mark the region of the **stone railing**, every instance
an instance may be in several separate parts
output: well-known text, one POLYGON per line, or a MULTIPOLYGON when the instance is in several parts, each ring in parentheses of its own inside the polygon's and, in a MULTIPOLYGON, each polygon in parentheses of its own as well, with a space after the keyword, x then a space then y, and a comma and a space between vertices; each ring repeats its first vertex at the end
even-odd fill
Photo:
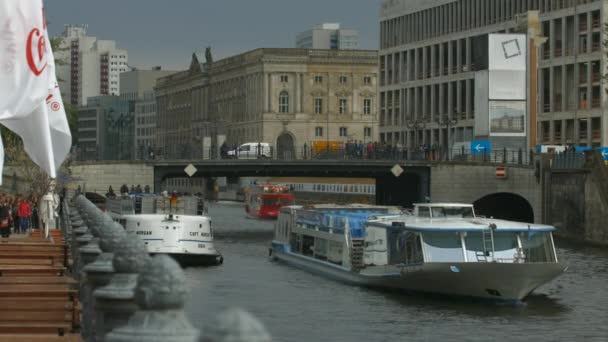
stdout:
POLYGON ((66 200, 62 209, 62 228, 66 234, 66 241, 71 247, 74 277, 79 280, 80 288, 79 294, 82 305, 82 336, 85 341, 203 341, 207 342, 272 341, 265 328, 255 317, 240 309, 233 309, 220 314, 210 330, 201 332, 194 327, 184 313, 184 303, 189 293, 182 268, 170 257, 165 255, 149 256, 145 245, 136 235, 126 232, 122 227, 83 196, 77 196, 69 205, 66 200))

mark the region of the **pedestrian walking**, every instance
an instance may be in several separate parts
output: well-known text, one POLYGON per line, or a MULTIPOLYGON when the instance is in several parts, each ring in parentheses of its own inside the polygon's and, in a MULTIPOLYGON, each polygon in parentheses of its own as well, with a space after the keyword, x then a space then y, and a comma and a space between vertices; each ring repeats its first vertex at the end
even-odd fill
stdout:
POLYGON ((28 232, 30 224, 30 219, 32 212, 31 207, 27 200, 23 197, 21 197, 17 211, 18 212, 20 232, 24 234, 28 232))

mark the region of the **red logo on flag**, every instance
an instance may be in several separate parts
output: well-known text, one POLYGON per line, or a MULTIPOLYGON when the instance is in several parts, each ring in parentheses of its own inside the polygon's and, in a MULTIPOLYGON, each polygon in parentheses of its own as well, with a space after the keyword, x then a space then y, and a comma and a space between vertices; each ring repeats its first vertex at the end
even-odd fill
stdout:
POLYGON ((51 109, 54 111, 59 111, 61 107, 62 106, 58 103, 60 102, 53 102, 51 105, 51 109))
POLYGON ((47 65, 46 56, 47 56, 46 45, 46 41, 44 36, 38 28, 33 28, 30 32, 27 39, 26 46, 26 56, 28 65, 34 74, 38 76, 43 72, 47 65))

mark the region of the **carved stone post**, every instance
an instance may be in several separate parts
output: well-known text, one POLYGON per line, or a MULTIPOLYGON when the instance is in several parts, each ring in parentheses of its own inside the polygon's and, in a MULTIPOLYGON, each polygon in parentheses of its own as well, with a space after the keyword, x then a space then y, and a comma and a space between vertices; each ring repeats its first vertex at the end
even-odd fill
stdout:
POLYGON ((158 255, 147 262, 143 271, 139 276, 135 293, 135 299, 140 308, 129 320, 127 325, 112 330, 106 337, 106 341, 111 342, 163 342, 167 341, 178 342, 193 342, 198 340, 199 334, 198 330, 192 327, 183 310, 184 302, 187 295, 187 288, 183 272, 177 263, 167 255, 158 255))
POLYGON ((200 342, 271 342, 271 337, 262 323, 246 311, 239 309, 231 309, 220 314, 213 325, 209 328, 201 339, 200 342))
POLYGON ((146 246, 135 233, 128 233, 125 237, 118 242, 114 254, 113 264, 115 273, 108 285, 97 289, 94 293, 97 309, 98 323, 102 323, 103 327, 98 324, 98 337, 102 332, 104 336, 112 330, 127 324, 130 317, 134 314, 138 307, 135 301, 135 290, 137 285, 138 273, 142 272, 149 258, 146 246))
POLYGON ((86 284, 87 295, 89 302, 88 310, 90 314, 89 318, 91 323, 89 332, 91 336, 96 336, 96 340, 102 340, 104 334, 100 332, 99 325, 103 326, 102 318, 97 314, 96 303, 93 294, 95 290, 109 283, 114 273, 113 260, 113 254, 120 240, 126 238, 126 233, 122 227, 111 220, 108 215, 102 214, 107 218, 99 231, 100 235, 99 245, 103 253, 100 254, 95 261, 85 266, 82 271, 86 274, 86 284))

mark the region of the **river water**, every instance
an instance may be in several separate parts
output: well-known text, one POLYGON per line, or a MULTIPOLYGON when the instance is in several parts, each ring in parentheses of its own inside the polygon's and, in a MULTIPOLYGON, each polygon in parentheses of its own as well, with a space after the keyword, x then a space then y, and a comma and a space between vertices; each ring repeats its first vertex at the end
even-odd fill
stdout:
POLYGON ((540 288, 521 306, 502 306, 456 299, 439 298, 383 292, 344 284, 268 260, 268 249, 272 236, 273 222, 246 218, 241 204, 220 203, 212 205, 209 214, 214 223, 216 246, 226 258, 222 266, 207 268, 190 268, 185 271, 191 291, 186 311, 193 324, 203 330, 212 324, 218 313, 228 308, 241 307, 252 313, 264 323, 276 342, 325 341, 333 342, 348 341, 571 341, 608 341, 608 250, 558 241, 558 258, 569 266, 567 272, 552 282, 540 288))

